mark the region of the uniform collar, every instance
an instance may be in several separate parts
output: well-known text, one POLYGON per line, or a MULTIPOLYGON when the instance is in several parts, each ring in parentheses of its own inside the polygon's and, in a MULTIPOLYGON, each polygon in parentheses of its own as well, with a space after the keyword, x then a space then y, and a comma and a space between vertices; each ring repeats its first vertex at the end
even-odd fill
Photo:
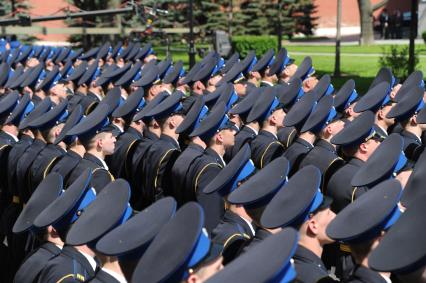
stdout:
POLYGON ((248 125, 244 125, 243 129, 246 128, 248 128, 252 130, 255 134, 256 135, 258 135, 259 132, 255 129, 251 127, 248 125))
POLYGON ((268 81, 262 80, 261 83, 266 85, 273 86, 274 86, 274 84, 268 81))
POLYGON ((350 159, 348 163, 358 167, 362 167, 360 166, 364 165, 365 162, 357 158, 354 157, 350 159))
POLYGON ((368 268, 363 266, 359 266, 356 266, 353 272, 351 277, 355 279, 355 282, 357 278, 358 279, 362 282, 377 283, 385 283, 388 281, 382 277, 379 273, 368 268))
POLYGON ((85 156, 85 158, 90 160, 98 164, 99 165, 101 165, 105 170, 109 170, 109 169, 106 163, 105 162, 105 161, 98 157, 90 153, 86 153, 85 156))
POLYGON ((193 142, 192 142, 188 144, 187 148, 189 148, 202 152, 204 152, 205 149, 201 146, 193 142))
POLYGON ((125 277, 120 274, 119 274, 116 272, 103 267, 101 270, 106 273, 108 274, 118 281, 118 282, 123 283, 127 283, 127 281, 125 277))
POLYGON ((86 258, 93 270, 96 270, 97 266, 97 264, 94 258, 86 253, 79 250, 76 250, 80 253, 86 258))
POLYGON ((278 138, 276 134, 265 130, 260 130, 259 133, 260 134, 271 137, 276 138, 274 139, 278 140, 278 138))
POLYGON ((205 152, 206 154, 214 158, 218 163, 222 163, 219 165, 224 166, 226 165, 225 161, 224 161, 222 156, 221 156, 215 151, 209 147, 205 150, 205 152))
POLYGON ((311 143, 301 138, 297 138, 295 142, 299 143, 306 147, 306 148, 311 149, 314 147, 311 143))
POLYGON ((9 136, 16 142, 20 141, 19 140, 18 137, 11 133, 7 132, 3 130, 2 131, 3 133, 9 136))
POLYGON ((172 143, 172 145, 178 149, 180 149, 180 147, 178 141, 174 138, 170 136, 165 134, 161 134, 160 139, 172 143))
POLYGON ((314 264, 327 273, 327 271, 324 264, 321 259, 310 250, 303 246, 299 244, 293 257, 294 259, 298 259, 305 262, 310 262, 314 264))
POLYGON ((226 210, 224 215, 224 219, 229 219, 230 221, 237 222, 244 222, 241 224, 248 226, 249 229, 251 233, 251 236, 255 236, 256 233, 255 228, 251 222, 243 217, 229 210, 226 210))
POLYGON ((331 143, 326 140, 322 139, 319 139, 315 144, 315 146, 323 147, 324 148, 335 153, 336 153, 336 151, 334 147, 331 143))
POLYGON ((406 136, 404 137, 410 138, 415 140, 419 143, 421 144, 421 138, 415 134, 411 132, 404 130, 401 133, 401 135, 406 136))
POLYGON ((254 237, 256 233, 254 228, 251 222, 251 221, 248 220, 241 216, 239 216, 248 226, 249 227, 251 232, 254 237))

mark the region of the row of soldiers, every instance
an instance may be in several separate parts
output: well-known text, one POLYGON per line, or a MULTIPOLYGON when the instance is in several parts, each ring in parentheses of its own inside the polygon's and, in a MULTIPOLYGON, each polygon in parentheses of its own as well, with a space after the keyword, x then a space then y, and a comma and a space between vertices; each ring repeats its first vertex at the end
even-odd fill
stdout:
POLYGON ((3 282, 204 282, 327 282, 337 280, 348 282, 422 282, 425 266, 424 229, 425 196, 422 188, 426 156, 423 152, 422 134, 426 128, 423 73, 416 70, 400 85, 388 67, 380 69, 365 95, 357 95, 354 80, 349 80, 336 92, 328 75, 316 78, 311 58, 307 57, 297 66, 284 47, 276 53, 270 49, 258 60, 253 50, 242 59, 236 52, 226 62, 213 50, 186 73, 181 62, 174 62, 169 58, 159 61, 150 44, 131 43, 127 46, 106 44, 86 51, 0 42, 0 93, 0 124, 1 197, 0 198, 3 282))

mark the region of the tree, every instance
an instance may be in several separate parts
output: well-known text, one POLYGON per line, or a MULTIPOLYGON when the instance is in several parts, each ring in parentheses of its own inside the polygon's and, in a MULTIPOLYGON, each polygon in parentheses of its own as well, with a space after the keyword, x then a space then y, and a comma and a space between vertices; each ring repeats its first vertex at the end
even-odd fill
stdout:
POLYGON ((265 5, 264 1, 260 0, 249 0, 241 3, 240 9, 240 13, 237 18, 234 22, 237 27, 244 30, 242 33, 248 35, 257 35, 268 34, 268 20, 265 13, 265 5))
POLYGON ((295 28, 294 33, 301 33, 305 35, 313 35, 313 30, 316 26, 316 20, 319 18, 313 16, 316 11, 316 7, 312 0, 297 0, 293 5, 292 13, 289 16, 290 18, 295 20, 295 28))
POLYGON ((366 45, 374 43, 373 21, 372 15, 373 9, 372 11, 372 6, 370 0, 358 0, 359 9, 360 17, 360 23, 361 31, 360 44, 362 45, 366 45))
POLYGON ((199 21, 201 25, 200 27, 204 35, 211 34, 216 30, 220 30, 227 31, 227 23, 228 21, 226 12, 226 4, 224 0, 215 1, 205 0, 200 2, 200 8, 203 12, 200 17, 199 21))
POLYGON ((358 4, 360 16, 360 24, 361 30, 360 45, 368 45, 374 43, 373 18, 373 12, 379 9, 387 4, 389 0, 383 0, 376 4, 372 5, 370 0, 358 0, 358 4))
MULTIPOLYGON (((115 25, 114 16, 106 16, 98 17, 92 16, 94 17, 87 17, 84 19, 74 19, 67 21, 69 26, 78 27, 103 27, 108 26, 110 27, 115 25)), ((111 0, 69 0, 73 5, 79 9, 85 11, 92 11, 96 10, 107 9, 113 7, 111 0)), ((108 39, 105 35, 89 35, 74 35, 70 37, 70 41, 78 44, 82 44, 85 48, 89 48, 93 46, 99 46, 108 39)))

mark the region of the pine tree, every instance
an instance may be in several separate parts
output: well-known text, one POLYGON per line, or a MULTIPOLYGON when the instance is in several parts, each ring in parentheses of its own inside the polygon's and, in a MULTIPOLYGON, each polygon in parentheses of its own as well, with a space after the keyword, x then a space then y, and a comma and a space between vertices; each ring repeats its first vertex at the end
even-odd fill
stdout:
POLYGON ((241 13, 242 26, 236 28, 244 28, 244 34, 249 35, 260 35, 267 34, 268 26, 268 20, 265 12, 266 4, 264 0, 248 0, 250 1, 243 2, 240 7, 241 13))
POLYGON ((316 7, 312 0, 298 0, 295 5, 294 10, 292 14, 295 21, 295 29, 294 33, 301 33, 305 35, 313 35, 313 30, 316 26, 316 20, 319 18, 312 15, 316 12, 316 7))
POLYGON ((200 18, 201 26, 200 26, 203 34, 206 35, 210 34, 217 30, 221 30, 226 31, 227 29, 227 25, 228 21, 226 11, 225 1, 221 0, 221 1, 215 0, 217 1, 210 1, 206 0, 200 2, 200 8, 202 12, 202 17, 200 18))
MULTIPOLYGON (((67 21, 69 26, 78 27, 110 27, 115 26, 115 20, 114 16, 106 16, 98 17, 92 16, 94 17, 87 17, 83 19, 74 19, 67 21)), ((111 0, 70 0, 71 4, 84 11, 90 11, 106 9, 113 7, 111 0)), ((95 46, 100 46, 101 44, 109 39, 107 35, 72 35, 69 40, 78 44, 82 44, 86 49, 95 46)))

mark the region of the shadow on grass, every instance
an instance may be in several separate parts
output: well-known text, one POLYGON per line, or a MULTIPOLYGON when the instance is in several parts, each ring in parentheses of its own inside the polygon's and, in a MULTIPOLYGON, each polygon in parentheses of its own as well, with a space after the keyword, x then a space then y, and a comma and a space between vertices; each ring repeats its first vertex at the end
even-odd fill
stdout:
POLYGON ((349 74, 343 74, 339 77, 335 77, 331 74, 328 72, 324 72, 320 70, 316 72, 318 78, 325 74, 330 74, 332 79, 332 83, 336 91, 338 91, 347 80, 352 79, 355 81, 356 89, 359 95, 362 95, 366 93, 368 89, 374 78, 375 77, 361 77, 357 75, 349 74))

